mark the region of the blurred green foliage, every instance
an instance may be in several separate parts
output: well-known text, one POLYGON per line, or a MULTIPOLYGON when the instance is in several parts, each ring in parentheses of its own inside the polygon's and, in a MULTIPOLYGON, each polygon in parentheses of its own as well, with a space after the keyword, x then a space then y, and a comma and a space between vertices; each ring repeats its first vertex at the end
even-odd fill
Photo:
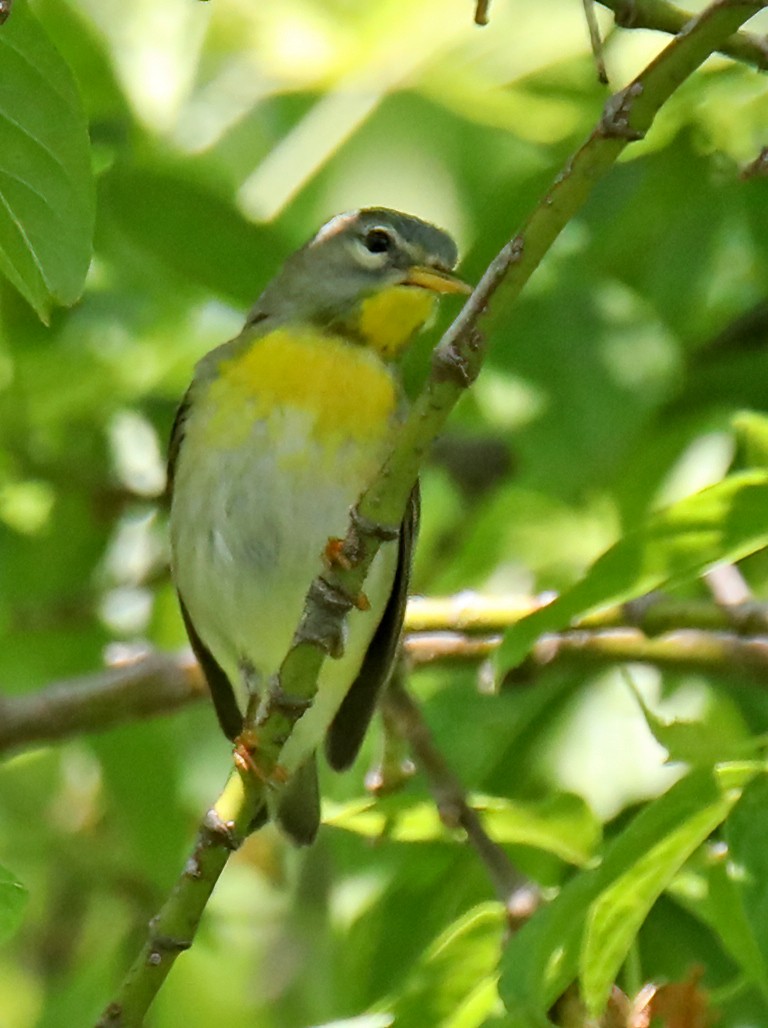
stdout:
MULTIPOLYGON (((167 573, 162 457, 175 408, 199 355, 238 330, 244 312, 286 255, 334 212, 364 204, 385 204, 425 216, 453 232, 462 244, 464 276, 475 280, 599 118, 607 93, 597 82, 577 0, 495 0, 487 28, 472 26, 470 0, 285 0, 277 5, 225 0, 17 0, 0 37, 0 413, 0 689, 10 696, 101 668, 107 648, 120 644, 181 648, 185 639, 167 573), (93 254, 78 303, 92 241, 91 167, 97 196, 93 254), (19 234, 11 210, 22 211, 33 234, 19 234)), ((364 769, 324 782, 337 819, 309 853, 293 853, 270 827, 254 837, 224 873, 192 951, 180 958, 148 1019, 153 1028, 234 1024, 297 1028, 353 1017, 358 1028, 542 1024, 547 1003, 580 971, 588 1002, 596 1005, 615 974, 629 991, 655 976, 681 980, 700 964, 725 1026, 768 1023, 764 780, 758 739, 768 726, 768 701, 746 670, 717 676, 634 667, 630 673, 554 667, 525 687, 481 696, 471 670, 423 671, 412 682, 439 743, 522 869, 560 894, 506 949, 497 991, 502 929, 486 875, 472 851, 438 825, 419 777, 386 811, 397 830, 375 847, 359 814, 364 769), (683 766, 664 762, 674 720, 703 727, 703 764, 675 785, 683 766), (623 934, 610 931, 611 898, 628 906, 623 934), (701 845, 726 817, 724 833, 701 845)), ((739 177, 764 143, 768 93, 755 71, 715 58, 673 97, 646 140, 633 146, 560 239, 514 309, 497 312, 486 366, 424 472, 424 521, 414 585, 425 594, 472 588, 500 594, 569 588, 609 545, 625 595, 648 583, 632 564, 664 518, 653 512, 713 485, 739 467, 764 480, 768 365, 768 179, 739 177)), ((92 1024, 136 951, 147 922, 182 867, 197 821, 223 781, 231 759, 208 708, 14 755, 0 769, 0 918, 0 1026, 21 1027, 92 1024)), ((665 42, 659 34, 614 30, 601 10, 611 81, 623 86, 665 42)), ((749 508, 748 548, 696 550, 688 570, 762 546, 760 509, 749 508)), ((768 596, 768 560, 758 550, 740 565, 757 599, 768 596)), ((416 389, 446 312, 409 356, 408 381, 416 389)), ((613 595, 596 567, 589 599, 613 595)), ((709 595, 690 577, 678 587, 682 596, 709 595)))

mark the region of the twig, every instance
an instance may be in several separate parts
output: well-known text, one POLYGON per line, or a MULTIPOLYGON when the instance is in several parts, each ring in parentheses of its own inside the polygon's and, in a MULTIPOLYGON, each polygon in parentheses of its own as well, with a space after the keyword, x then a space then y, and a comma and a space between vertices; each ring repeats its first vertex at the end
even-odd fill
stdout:
MULTIPOLYGON (((768 683, 768 637, 741 638, 733 634, 682 629, 649 639, 639 629, 617 628, 602 630, 573 630, 542 636, 535 644, 522 667, 514 670, 509 681, 529 683, 536 670, 556 664, 587 666, 621 663, 646 663, 669 669, 715 672, 723 677, 750 676, 762 685, 768 683)), ((414 667, 444 663, 455 664, 457 660, 480 661, 490 657, 499 644, 499 637, 469 638, 451 633, 414 635, 408 639, 407 653, 414 667)))
POLYGON ((468 302, 434 351, 431 374, 398 433, 396 443, 379 476, 357 503, 341 552, 343 560, 312 585, 300 625, 276 679, 260 706, 248 716, 260 737, 260 769, 269 777, 276 765, 284 738, 288 738, 300 714, 300 702, 312 700, 319 671, 326 656, 336 650, 345 616, 356 603, 369 568, 383 540, 394 538, 425 452, 442 429, 451 410, 479 372, 484 350, 482 331, 490 302, 497 292, 508 302, 517 296, 565 225, 582 206, 599 178, 606 174, 628 143, 643 137, 663 103, 723 39, 764 6, 762 2, 718 0, 696 17, 630 85, 611 98, 595 131, 569 162, 521 230, 494 258, 468 302))
POLYGON ((743 168, 741 174, 741 178, 745 180, 768 177, 768 146, 762 148, 757 157, 743 168))
POLYGON ((589 33, 591 49, 594 57, 598 80, 602 84, 608 84, 609 81, 605 64, 603 43, 594 9, 595 0, 583 0, 584 11, 589 33))
POLYGON ((21 695, 0 697, 0 751, 35 743, 56 741, 79 733, 103 729, 150 716, 170 713, 196 699, 207 696, 208 692, 196 663, 189 657, 145 653, 141 657, 98 673, 60 682, 34 692, 21 695))
POLYGON ((745 673, 750 674, 764 685, 768 682, 768 638, 741 639, 733 635, 686 630, 682 630, 651 639, 632 629, 591 632, 568 631, 556 636, 544 636, 534 647, 533 662, 534 666, 543 666, 559 660, 584 664, 600 664, 608 662, 631 663, 650 663, 678 670, 717 671, 720 675, 744 677, 745 673))
MULTIPOLYGON (((725 631, 744 636, 768 633, 768 604, 756 602, 728 606, 706 600, 676 600, 658 592, 624 604, 610 607, 579 619, 571 626, 575 629, 596 629, 630 627, 639 628, 650 637, 681 628, 692 628, 704 631, 725 631)), ((447 597, 411 597, 406 616, 406 632, 412 636, 417 633, 449 631, 468 635, 501 632, 552 600, 555 594, 546 594, 536 597, 488 597, 472 592, 466 592, 447 597)))
MULTIPOLYGON (((614 12, 616 24, 621 27, 633 29, 639 28, 650 29, 676 35, 689 23, 692 17, 691 13, 665 0, 598 0, 602 5, 614 12)), ((768 70, 768 40, 764 37, 742 31, 734 33, 715 47, 717 52, 753 66, 760 70, 768 70)))
POLYGON ((488 13, 491 0, 476 0, 474 20, 477 25, 483 26, 488 24, 488 13))
POLYGON ((492 840, 485 830, 478 814, 468 803, 463 787, 436 746, 419 708, 407 692, 401 675, 395 675, 384 695, 382 705, 398 733, 405 738, 418 766, 424 772, 441 818, 448 828, 464 828, 468 840, 485 867, 498 898, 505 905, 511 922, 516 926, 531 916, 541 901, 538 889, 514 867, 503 848, 492 840))
MULTIPOLYGON (((593 665, 623 661, 649 662, 661 667, 705 669, 720 675, 750 675, 762 685, 768 675, 768 605, 755 602, 728 608, 703 600, 676 601, 659 595, 642 601, 611 608, 575 622, 570 630, 538 641, 524 667, 528 683, 536 669, 558 661, 593 665)), ((0 697, 0 753, 27 746, 51 742, 153 716, 167 714, 208 696, 207 687, 197 665, 188 654, 145 654, 95 674, 56 683, 30 694, 0 697)), ((406 617, 405 653, 413 667, 483 661, 496 650, 499 634, 550 598, 488 598, 471 592, 444 598, 411 598, 406 617)))
POLYGON ((749 603, 754 602, 752 593, 740 570, 733 564, 723 564, 712 568, 704 574, 703 578, 716 603, 724 609, 745 609, 749 603))

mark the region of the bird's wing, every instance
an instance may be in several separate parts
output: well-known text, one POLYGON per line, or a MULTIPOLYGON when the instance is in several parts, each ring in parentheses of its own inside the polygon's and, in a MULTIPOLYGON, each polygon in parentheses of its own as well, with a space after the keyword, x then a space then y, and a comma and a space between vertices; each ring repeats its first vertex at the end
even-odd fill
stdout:
POLYGON ((167 464, 166 493, 169 503, 172 498, 175 468, 184 434, 185 423, 190 407, 190 387, 185 394, 176 411, 173 423, 169 442, 167 464))
POLYGON ((383 615, 369 646, 358 675, 343 700, 327 732, 325 750, 329 764, 336 770, 343 770, 351 765, 358 753, 381 691, 390 678, 397 655, 401 638, 410 578, 413 551, 418 527, 420 503, 418 482, 410 496, 400 531, 398 561, 392 591, 383 615))
MULTIPOLYGON (((206 678, 219 722, 224 734, 233 741, 242 730, 243 716, 238 706, 234 692, 227 676, 200 638, 189 615, 181 595, 179 594, 180 607, 190 644, 206 678)), ((169 502, 172 497, 175 467, 183 440, 185 423, 190 404, 190 392, 188 389, 176 413, 172 429, 168 453, 167 478, 167 493, 169 502)))
POLYGON ((200 638, 189 616, 182 597, 178 594, 181 611, 189 640, 193 651, 203 671, 221 728, 225 735, 233 742, 240 734, 243 727, 243 715, 238 706, 232 686, 226 674, 200 638))
POLYGON ((283 831, 298 845, 309 845, 315 840, 320 822, 320 801, 316 755, 313 751, 305 762, 296 770, 281 792, 276 806, 275 817, 283 831))

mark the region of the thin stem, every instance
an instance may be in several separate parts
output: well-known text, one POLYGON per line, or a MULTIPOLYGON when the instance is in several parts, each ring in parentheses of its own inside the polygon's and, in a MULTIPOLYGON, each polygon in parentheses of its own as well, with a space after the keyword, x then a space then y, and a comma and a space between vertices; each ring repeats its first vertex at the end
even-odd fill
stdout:
POLYGON ((393 676, 382 703, 385 712, 399 734, 406 740, 416 762, 425 776, 442 820, 448 827, 465 829, 467 839, 485 867, 497 896, 505 906, 515 924, 529 918, 540 902, 538 890, 512 864, 503 848, 489 837, 476 810, 470 806, 461 783, 437 747, 419 708, 406 690, 402 674, 393 676))
MULTIPOLYGON (((693 14, 665 0, 598 0, 602 5, 613 12, 617 26, 629 29, 649 29, 676 35, 691 21, 693 14)), ((734 33, 714 47, 719 53, 762 70, 768 69, 768 41, 766 37, 742 31, 734 33)))
POLYGON ((583 5, 590 38, 590 43, 597 71, 598 81, 603 84, 608 84, 608 77, 605 64, 603 42, 594 9, 595 0, 583 0, 583 5))

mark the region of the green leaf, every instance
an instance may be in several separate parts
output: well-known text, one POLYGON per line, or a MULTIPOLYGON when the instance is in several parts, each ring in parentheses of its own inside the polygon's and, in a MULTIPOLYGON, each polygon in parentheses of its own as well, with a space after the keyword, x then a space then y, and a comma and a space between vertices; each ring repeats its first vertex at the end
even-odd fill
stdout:
MULTIPOLYGON (((741 795, 741 786, 719 783, 722 790, 712 801, 684 815, 679 824, 648 849, 622 874, 603 890, 591 907, 586 927, 581 958, 581 980, 584 999, 589 1011, 595 1017, 604 1007, 617 974, 628 953, 638 931, 655 901, 695 850, 727 816, 741 795)), ((747 771, 747 780, 755 771, 747 771)))
POLYGON ((744 951, 749 954, 756 947, 760 955, 760 961, 755 957, 749 960, 750 969, 764 991, 768 990, 768 885, 768 851, 765 846, 768 832, 768 779, 761 777, 750 785, 729 819, 726 834, 729 850, 729 863, 732 881, 739 900, 733 909, 734 918, 747 923, 748 932, 744 940, 744 951))
POLYGON ((736 561, 768 544, 768 473, 754 470, 733 475, 656 513, 643 525, 625 536, 598 558, 582 579, 548 605, 523 618, 508 631, 496 656, 496 665, 500 674, 520 663, 535 640, 544 633, 561 630, 575 619, 601 608, 643 595, 664 585, 673 585, 691 578, 720 561, 736 561))
POLYGON ((0 865, 0 941, 5 941, 14 934, 21 922, 28 897, 27 891, 11 872, 0 865))
MULTIPOLYGON (((602 987, 609 966, 595 949, 609 911, 598 915, 596 925, 593 910, 602 911, 601 899, 607 890, 613 890, 614 900, 628 900, 628 890, 636 886, 644 889, 641 899, 643 917, 658 894, 693 848, 706 837, 706 825, 716 825, 727 813, 750 778, 763 770, 763 763, 747 762, 694 771, 641 811, 609 847, 601 867, 580 873, 563 888, 555 900, 542 910, 511 939, 502 959, 500 992, 509 1012, 530 1017, 530 1025, 545 1024, 542 1018, 560 994, 581 972, 593 998, 602 987), (674 841, 666 849, 668 836, 674 841)), ((632 925, 632 934, 621 933, 622 946, 629 946, 640 923, 632 925)), ((619 957, 617 948, 611 950, 612 961, 619 957)))
POLYGON ((742 451, 745 463, 751 467, 768 468, 768 417, 761 413, 747 410, 736 413, 730 420, 742 451))
POLYGON ((86 118, 72 74, 24 2, 15 3, 12 16, 0 30, 0 269, 46 323, 53 305, 70 305, 80 296, 90 260, 94 217, 94 196, 86 118))
MULTIPOLYGON (((673 898, 711 928, 714 936, 723 948, 764 995, 768 997, 768 963, 757 942, 751 921, 744 908, 740 880, 743 876, 742 868, 734 864, 727 849, 723 847, 716 850, 704 850, 696 862, 691 861, 669 886, 668 892, 673 898)), ((760 786, 764 780, 760 779, 746 788, 741 804, 754 788, 760 786)), ((726 824, 726 835, 730 834, 731 824, 739 809, 738 804, 726 824)))
MULTIPOLYGON (((494 797, 472 796, 469 802, 480 815, 486 830, 496 843, 526 845, 551 853, 570 863, 583 866, 591 860, 601 835, 600 823, 585 802, 578 797, 566 794, 553 797, 539 803, 520 803, 494 797)), ((324 804, 324 823, 370 838, 382 837, 401 842, 420 842, 445 841, 451 837, 433 803, 404 804, 401 798, 377 802, 365 799, 337 807, 324 804)))
POLYGON ((425 1025, 440 1025, 444 1028, 479 1028, 498 1005, 498 995, 496 986, 498 957, 506 924, 505 911, 499 903, 485 903, 474 908, 450 925, 428 949, 413 969, 401 995, 382 1004, 381 1008, 392 1013, 397 1028, 421 1028, 425 1025))
POLYGON ((580 797, 570 794, 558 794, 537 803, 520 803, 492 797, 472 797, 472 806, 480 813, 485 829, 497 843, 526 845, 551 853, 572 864, 584 866, 592 860, 602 835, 601 824, 587 803, 580 797))
POLYGON ((667 761, 678 761, 693 765, 712 766, 719 762, 755 756, 760 747, 760 741, 751 737, 734 704, 725 696, 711 691, 695 718, 663 717, 649 706, 640 690, 636 688, 630 676, 629 681, 653 737, 667 750, 667 761))

